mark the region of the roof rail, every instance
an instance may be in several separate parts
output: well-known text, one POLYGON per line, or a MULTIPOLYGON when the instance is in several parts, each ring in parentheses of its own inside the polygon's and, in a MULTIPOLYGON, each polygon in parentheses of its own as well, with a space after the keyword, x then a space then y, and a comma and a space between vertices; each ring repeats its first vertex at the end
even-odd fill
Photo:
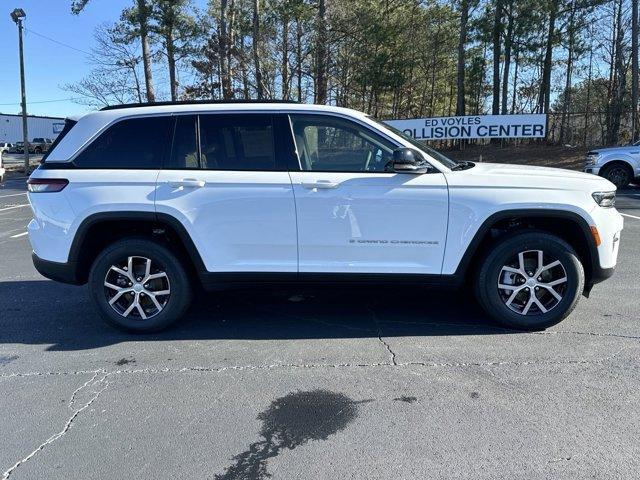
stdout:
POLYGON ((287 100, 258 100, 252 99, 248 100, 242 99, 233 99, 229 100, 197 100, 175 101, 166 101, 142 103, 132 103, 128 104, 112 105, 101 108, 100 111, 115 110, 119 109, 132 108, 155 106, 187 105, 220 104, 241 104, 264 103, 275 103, 298 104, 302 102, 287 100))

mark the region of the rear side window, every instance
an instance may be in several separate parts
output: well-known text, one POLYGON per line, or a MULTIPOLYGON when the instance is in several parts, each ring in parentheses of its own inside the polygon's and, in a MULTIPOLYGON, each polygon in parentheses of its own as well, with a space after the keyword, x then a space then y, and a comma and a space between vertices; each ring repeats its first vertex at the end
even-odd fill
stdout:
POLYGON ((225 114, 207 114, 209 115, 177 116, 176 121, 171 155, 165 168, 180 169, 196 169, 249 171, 253 170, 264 171, 282 170, 277 166, 274 141, 274 131, 271 115, 257 114, 229 115, 225 114))
POLYGON ((200 129, 200 156, 201 168, 213 170, 259 170, 272 171, 277 169, 276 165, 273 128, 271 115, 252 114, 244 115, 203 115, 199 117, 200 129))
POLYGON ((160 169, 162 164, 164 151, 171 123, 171 117, 147 117, 122 120, 110 127, 77 156, 74 163, 77 167, 83 168, 160 169))
POLYGON ((175 169, 199 169, 198 136, 197 129, 198 127, 197 116, 177 116, 173 138, 173 143, 171 155, 166 165, 166 168, 175 169))

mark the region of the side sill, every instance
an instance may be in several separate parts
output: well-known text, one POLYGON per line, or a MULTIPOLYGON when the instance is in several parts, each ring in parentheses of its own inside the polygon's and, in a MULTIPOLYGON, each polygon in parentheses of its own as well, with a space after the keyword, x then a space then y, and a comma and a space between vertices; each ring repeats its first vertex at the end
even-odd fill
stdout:
POLYGON ((204 290, 218 290, 233 287, 240 287, 252 285, 303 285, 307 286, 356 285, 420 285, 445 289, 456 289, 462 286, 464 280, 455 275, 405 274, 334 273, 256 272, 204 272, 199 275, 204 290))

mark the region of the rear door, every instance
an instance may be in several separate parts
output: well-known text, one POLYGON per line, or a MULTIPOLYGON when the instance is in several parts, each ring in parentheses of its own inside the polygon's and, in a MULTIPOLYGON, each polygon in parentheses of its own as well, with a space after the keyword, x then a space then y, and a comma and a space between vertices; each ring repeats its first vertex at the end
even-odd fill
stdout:
POLYGON ((241 114, 176 115, 171 153, 158 178, 156 197, 157 213, 166 213, 180 220, 190 234, 209 272, 297 272, 297 248, 295 208, 291 182, 275 133, 274 118, 271 114, 247 113, 241 114))
POLYGON ((394 173, 390 168, 393 151, 396 145, 367 126, 346 118, 320 114, 291 114, 290 119, 299 160, 299 171, 291 171, 296 202, 299 245, 299 272, 440 274, 446 240, 448 213, 448 193, 444 174, 435 172, 422 174, 394 173))

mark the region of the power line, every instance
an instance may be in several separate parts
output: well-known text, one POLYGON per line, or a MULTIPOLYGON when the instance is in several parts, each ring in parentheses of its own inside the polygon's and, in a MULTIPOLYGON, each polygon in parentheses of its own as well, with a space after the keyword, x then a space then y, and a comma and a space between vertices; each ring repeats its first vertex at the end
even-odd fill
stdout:
MULTIPOLYGON (((79 100, 82 98, 78 97, 74 97, 70 98, 58 99, 53 100, 33 101, 28 101, 27 104, 36 104, 51 103, 69 101, 79 100)), ((19 102, 17 103, 0 103, 0 106, 8 106, 21 105, 19 102)))
POLYGON ((65 47, 79 52, 88 55, 93 55, 90 53, 85 51, 64 43, 47 36, 34 31, 25 27, 24 26, 24 30, 30 33, 50 41, 57 44, 65 47))

